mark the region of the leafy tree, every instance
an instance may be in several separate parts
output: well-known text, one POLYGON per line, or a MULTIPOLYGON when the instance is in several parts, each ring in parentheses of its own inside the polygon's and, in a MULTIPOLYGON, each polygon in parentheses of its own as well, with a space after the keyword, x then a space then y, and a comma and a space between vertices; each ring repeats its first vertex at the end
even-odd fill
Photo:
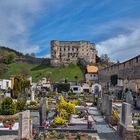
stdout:
POLYGON ((13 86, 14 92, 14 97, 17 98, 18 97, 18 93, 23 94, 25 92, 25 88, 28 88, 29 90, 30 86, 30 81, 25 78, 27 77, 21 76, 16 76, 14 79, 14 88, 13 86))
POLYGON ((62 91, 67 92, 70 90, 70 84, 68 83, 59 83, 56 85, 57 89, 57 90, 60 94, 62 91))
POLYGON ((35 57, 35 53, 31 53, 30 55, 31 57, 35 57))
POLYGON ((109 63, 107 62, 110 62, 110 58, 109 58, 108 54, 102 54, 100 57, 101 61, 109 63))
POLYGON ((1 108, 1 114, 4 115, 12 115, 16 113, 16 105, 13 101, 12 98, 8 97, 7 97, 2 101, 1 108))

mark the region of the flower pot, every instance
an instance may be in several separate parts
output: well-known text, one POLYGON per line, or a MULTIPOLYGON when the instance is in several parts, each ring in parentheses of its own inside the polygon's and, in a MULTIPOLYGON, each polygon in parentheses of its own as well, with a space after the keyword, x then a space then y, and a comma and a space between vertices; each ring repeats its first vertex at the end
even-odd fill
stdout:
POLYGON ((6 128, 10 128, 10 129, 14 126, 15 122, 15 120, 13 119, 4 119, 3 122, 3 126, 6 128))

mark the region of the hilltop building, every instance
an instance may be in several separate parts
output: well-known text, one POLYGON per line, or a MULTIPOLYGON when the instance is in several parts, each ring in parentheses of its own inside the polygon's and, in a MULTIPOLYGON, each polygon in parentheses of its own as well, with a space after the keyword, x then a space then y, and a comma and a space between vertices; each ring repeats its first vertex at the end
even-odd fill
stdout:
POLYGON ((55 66, 60 65, 73 63, 77 63, 79 60, 83 60, 87 62, 88 63, 96 63, 96 58, 97 52, 95 44, 88 41, 58 41, 55 40, 51 41, 51 55, 52 61, 51 59, 51 64, 55 66))
POLYGON ((94 83, 98 82, 98 67, 94 66, 91 66, 87 65, 85 77, 87 83, 88 82, 94 83))

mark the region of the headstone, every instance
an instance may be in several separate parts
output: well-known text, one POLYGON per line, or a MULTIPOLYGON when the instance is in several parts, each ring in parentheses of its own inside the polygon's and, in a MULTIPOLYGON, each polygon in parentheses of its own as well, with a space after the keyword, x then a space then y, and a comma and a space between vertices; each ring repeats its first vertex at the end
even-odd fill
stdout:
POLYGON ((107 109, 107 107, 108 97, 109 96, 104 94, 102 98, 102 110, 101 108, 102 112, 102 113, 106 113, 107 109))
POLYGON ((40 102, 39 114, 40 118, 40 126, 43 126, 44 123, 46 123, 46 99, 44 98, 42 98, 40 102))
POLYGON ((34 102, 35 100, 35 96, 34 98, 35 94, 34 96, 34 90, 35 89, 31 88, 31 101, 34 102))
POLYGON ((112 114, 112 99, 110 99, 109 95, 108 98, 107 109, 106 114, 107 116, 111 116, 112 114))
POLYGON ((121 118, 120 123, 126 127, 127 127, 127 126, 132 124, 132 120, 131 109, 131 104, 123 102, 122 107, 121 114, 121 118))
POLYGON ((101 98, 98 98, 97 101, 97 107, 100 111, 101 107, 101 98))
POLYGON ((28 98, 28 88, 25 88, 24 94, 25 98, 28 98))
POLYGON ((128 90, 126 94, 126 102, 132 105, 133 103, 133 99, 132 92, 128 90))
POLYGON ((30 135, 31 131, 30 128, 31 130, 32 126, 30 123, 30 110, 26 110, 26 111, 20 113, 19 116, 19 127, 18 138, 21 139, 25 138, 31 140, 31 133, 30 135))
POLYGON ((140 97, 137 97, 136 106, 138 108, 140 108, 140 97))

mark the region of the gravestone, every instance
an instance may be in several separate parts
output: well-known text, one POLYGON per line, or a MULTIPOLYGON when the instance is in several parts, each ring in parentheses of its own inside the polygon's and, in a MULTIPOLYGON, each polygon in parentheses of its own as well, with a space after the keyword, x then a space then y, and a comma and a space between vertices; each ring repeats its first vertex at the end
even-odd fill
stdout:
POLYGON ((106 99, 105 112, 105 119, 108 123, 112 123, 111 122, 112 118, 111 120, 112 116, 112 100, 110 96, 108 95, 106 95, 106 99))
POLYGON ((31 101, 34 102, 35 100, 35 98, 34 95, 35 97, 34 92, 34 88, 32 86, 31 91, 31 101))
POLYGON ((99 111, 101 108, 101 98, 98 98, 97 101, 97 107, 99 111))
POLYGON ((137 97, 136 106, 139 110, 140 108, 140 97, 137 97))
POLYGON ((133 126, 132 125, 132 121, 131 108, 131 104, 127 103, 124 102, 122 105, 121 115, 120 122, 118 125, 118 131, 120 135, 122 138, 122 140, 136 140, 136 131, 135 131, 133 126))
POLYGON ((19 127, 18 138, 20 139, 24 139, 25 138, 31 140, 31 134, 32 136, 31 132, 32 128, 32 124, 29 122, 31 122, 30 119, 30 110, 25 110, 27 111, 24 111, 20 113, 19 114, 19 127))
POLYGON ((132 125, 132 121, 131 108, 131 104, 123 102, 122 107, 121 114, 121 118, 120 123, 126 127, 129 125, 132 125))
POLYGON ((29 99, 28 98, 28 88, 25 88, 24 93, 25 98, 29 99))
POLYGON ((132 93, 129 89, 126 94, 126 102, 132 105, 133 103, 133 98, 132 93))
POLYGON ((107 116, 111 116, 112 114, 112 98, 111 100, 110 96, 108 96, 107 108, 106 111, 107 109, 106 114, 107 116))
POLYGON ((107 105, 108 99, 108 95, 104 94, 103 93, 102 102, 102 109, 101 110, 103 114, 105 114, 107 110, 107 105))
POLYGON ((40 126, 41 126, 45 125, 43 124, 46 123, 46 99, 44 98, 42 98, 40 102, 39 114, 40 118, 40 126))

